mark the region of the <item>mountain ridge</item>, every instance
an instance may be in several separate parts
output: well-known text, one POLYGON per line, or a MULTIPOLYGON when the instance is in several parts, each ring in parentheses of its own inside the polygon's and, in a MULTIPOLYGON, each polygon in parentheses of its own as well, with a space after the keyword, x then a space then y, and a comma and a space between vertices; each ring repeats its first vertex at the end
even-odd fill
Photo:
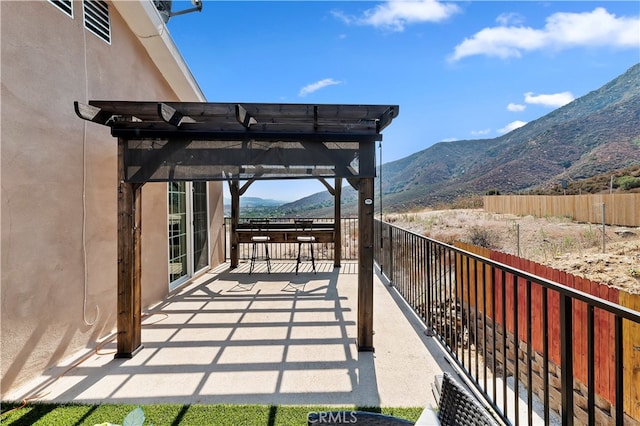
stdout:
MULTIPOLYGON (((383 164, 381 170, 384 211, 399 211, 451 202, 460 197, 485 194, 488 190, 503 193, 516 193, 547 190, 563 181, 574 181, 640 164, 640 62, 603 86, 515 130, 495 138, 439 142, 425 149, 398 160, 383 164)), ((280 207, 285 215, 302 211, 311 215, 333 215, 333 198, 327 193, 318 193, 280 207)), ((343 191, 343 211, 348 214, 355 212, 356 192, 347 185, 343 191)), ((376 178, 375 189, 379 193, 380 183, 376 178)))

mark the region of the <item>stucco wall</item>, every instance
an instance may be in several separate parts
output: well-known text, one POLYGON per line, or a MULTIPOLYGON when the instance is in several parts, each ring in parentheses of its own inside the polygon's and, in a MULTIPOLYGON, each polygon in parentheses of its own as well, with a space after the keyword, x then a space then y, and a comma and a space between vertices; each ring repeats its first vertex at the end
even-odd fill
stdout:
MULTIPOLYGON (((18 386, 74 351, 95 346, 95 341, 111 332, 115 328, 117 284, 117 216, 116 141, 105 127, 82 121, 74 113, 73 102, 94 99, 134 100, 178 100, 143 48, 114 8, 110 8, 112 41, 109 45, 83 28, 82 3, 75 1, 73 20, 46 1, 0 2, 1 36, 1 181, 2 185, 1 298, 1 393, 18 386)), ((143 189, 143 307, 160 301, 168 292, 167 215, 167 184, 147 184, 143 189)), ((221 185, 214 184, 210 199, 221 198, 221 185)), ((212 240, 223 222, 213 222, 212 240)), ((223 255, 214 253, 211 258, 219 259, 223 255)))

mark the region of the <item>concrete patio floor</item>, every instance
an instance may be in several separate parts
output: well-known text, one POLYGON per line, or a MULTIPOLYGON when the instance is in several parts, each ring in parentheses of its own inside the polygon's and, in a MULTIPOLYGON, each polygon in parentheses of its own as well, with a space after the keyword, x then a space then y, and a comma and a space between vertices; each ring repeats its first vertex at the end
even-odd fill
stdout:
POLYGON ((42 377, 3 398, 10 401, 37 396, 40 401, 68 402, 153 403, 311 404, 370 406, 436 406, 431 387, 435 377, 445 371, 453 372, 438 344, 423 333, 424 328, 391 287, 374 278, 374 352, 358 352, 356 347, 357 291, 357 263, 346 263, 340 268, 333 268, 332 263, 318 263, 316 275, 306 263, 300 275, 295 275, 295 263, 273 262, 271 275, 262 264, 249 276, 246 262, 233 271, 223 264, 175 292, 155 308, 143 321, 142 340, 144 347, 131 359, 114 359, 115 341, 108 342, 96 352, 79 354, 49 370, 42 377))

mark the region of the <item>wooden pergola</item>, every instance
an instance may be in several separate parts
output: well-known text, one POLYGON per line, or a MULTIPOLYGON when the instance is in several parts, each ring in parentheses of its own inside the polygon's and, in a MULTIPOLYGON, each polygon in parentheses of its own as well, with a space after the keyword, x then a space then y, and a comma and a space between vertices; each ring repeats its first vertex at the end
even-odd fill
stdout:
MULTIPOLYGON (((340 190, 343 177, 358 191, 358 236, 359 244, 357 344, 360 351, 373 351, 373 263, 375 142, 382 140, 381 132, 398 115, 399 107, 394 105, 358 105, 161 102, 90 101, 86 105, 75 101, 75 111, 80 118, 111 127, 111 135, 118 138, 118 239, 117 358, 131 358, 141 347, 141 188, 147 182, 196 181, 229 181, 232 197, 232 235, 236 235, 239 212, 239 196, 253 181, 268 179, 320 179, 336 198, 336 225, 340 220, 340 190), (326 179, 336 179, 333 189, 326 179)), ((232 268, 237 265, 237 239, 234 252, 232 240, 232 268)))

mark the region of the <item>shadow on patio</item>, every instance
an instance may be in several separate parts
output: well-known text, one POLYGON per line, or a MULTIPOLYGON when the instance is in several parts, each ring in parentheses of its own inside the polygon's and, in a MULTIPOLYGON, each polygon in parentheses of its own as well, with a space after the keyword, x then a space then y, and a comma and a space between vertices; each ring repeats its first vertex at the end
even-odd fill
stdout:
POLYGON ((81 356, 51 369, 37 381, 11 395, 11 399, 21 399, 38 393, 42 400, 64 402, 160 403, 325 404, 367 406, 432 406, 436 404, 430 388, 435 376, 452 370, 439 347, 432 338, 425 336, 420 321, 405 307, 400 298, 376 277, 374 283, 374 353, 356 350, 357 284, 357 263, 349 263, 334 269, 332 263, 319 263, 317 275, 306 269, 298 275, 294 275, 295 263, 274 263, 271 275, 260 271, 248 274, 248 263, 232 271, 224 264, 174 293, 150 312, 143 322, 142 337, 144 348, 131 359, 114 359, 115 341, 110 342, 74 368, 68 370, 81 356))

